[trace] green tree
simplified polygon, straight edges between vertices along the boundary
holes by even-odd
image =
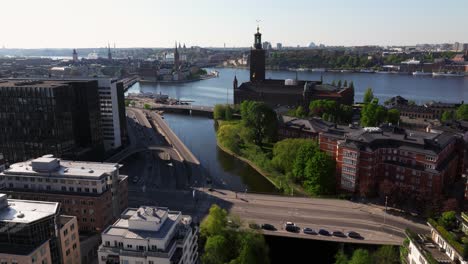
[[[456,116],[457,120],[463,120],[467,121],[468,119],[468,104],[463,104],[458,108],[456,112]]]
[[[395,264],[399,263],[400,258],[398,250],[398,248],[393,246],[387,245],[385,245],[380,247],[377,251],[373,253],[373,259],[375,264]]]
[[[373,262],[372,258],[368,251],[363,249],[358,249],[354,251],[352,256],[348,264],[372,264]]]
[[[339,250],[334,257],[335,259],[335,264],[348,264],[349,261],[347,256],[344,252],[343,250]]]
[[[364,104],[368,104],[372,102],[374,98],[374,96],[372,88],[368,87],[370,88],[367,88],[366,92],[365,92],[363,100]]]
[[[217,132],[217,138],[220,144],[233,152],[238,154],[240,151],[240,146],[242,142],[241,137],[242,136],[238,133],[239,129],[238,125],[225,124],[227,125],[222,125]]]
[[[225,110],[225,120],[232,120],[233,116],[233,112],[232,108],[228,105],[226,105]]]
[[[349,85],[349,88],[354,89],[354,83],[352,80]]]
[[[342,86],[342,82],[343,81],[339,80],[337,86],[339,88],[343,87]]]
[[[398,124],[398,123],[400,119],[400,112],[396,109],[389,109],[386,116],[386,122],[391,123],[395,125]]]
[[[352,122],[353,114],[353,110],[352,106],[342,104],[339,108],[339,112],[337,120],[340,123],[344,124],[348,124]]]
[[[296,110],[295,116],[298,117],[305,117],[306,115],[306,113],[303,107],[301,106],[299,106]]]
[[[454,120],[454,112],[452,111],[444,111],[441,117],[441,121],[444,122],[448,122]]]
[[[149,110],[151,109],[151,106],[148,104],[144,104],[144,109]]]
[[[249,232],[244,232],[239,236],[240,244],[239,250],[239,254],[237,258],[230,262],[232,264],[266,264],[270,263],[268,254],[269,250],[264,239],[263,235],[257,233]]]
[[[225,230],[227,222],[227,214],[226,210],[223,209],[218,206],[219,205],[213,204],[209,210],[209,214],[208,215],[202,222],[200,226],[200,233],[202,237],[206,237],[218,235],[223,234]]]
[[[125,99],[125,106],[128,107],[129,107],[132,101],[128,99]]]
[[[216,104],[213,111],[213,118],[216,120],[220,120],[225,118],[226,108],[226,106],[221,104]]]
[[[334,79],[331,84],[332,86],[336,86],[336,81]]]
[[[292,172],[294,163],[298,152],[302,145],[308,144],[310,140],[302,139],[286,139],[276,143],[274,146],[273,151],[272,165],[278,170],[283,173]]]
[[[307,160],[306,165],[304,169],[304,174],[305,178],[303,186],[309,194],[317,195],[330,194],[334,192],[335,188],[335,163],[333,159],[325,153],[321,151],[316,151],[314,155]]]
[[[226,263],[229,259],[228,258],[230,254],[229,249],[229,243],[225,237],[220,235],[209,236],[206,242],[204,249],[204,253],[201,259],[204,264],[222,264]]]
[[[457,221],[456,216],[456,212],[454,211],[447,211],[449,212],[444,212],[440,218],[439,217],[438,223],[448,230],[450,230],[456,227],[456,223]]]
[[[292,173],[293,178],[297,183],[301,183],[302,184],[305,178],[305,171],[306,165],[309,159],[314,156],[314,154],[318,151],[319,151],[318,147],[316,143],[312,141],[309,141],[299,147],[296,157],[294,161]]]
[[[361,112],[361,125],[365,127],[373,126],[377,126],[381,124],[385,119],[386,115],[386,109],[378,104],[378,99],[374,99],[371,103],[365,104]]]
[[[345,79],[343,87],[348,87],[348,81],[346,80]]]
[[[416,105],[416,102],[413,100],[409,100],[408,103],[408,105],[412,106]]]
[[[241,105],[241,114],[243,125],[247,128],[252,129],[253,137],[253,143],[260,146],[264,141],[271,142],[275,140],[277,131],[277,119],[276,112],[264,103],[260,102],[252,101],[244,101]]]

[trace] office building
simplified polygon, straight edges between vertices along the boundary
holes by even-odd
[[[357,194],[363,196],[373,196],[379,193],[387,193],[389,186],[380,185],[385,181],[399,190],[407,190],[414,194],[418,194],[424,197],[440,197],[444,194],[445,188],[457,180],[460,173],[460,163],[462,163],[463,144],[459,144],[461,138],[452,133],[445,132],[436,134],[423,132],[409,131],[399,128],[388,126],[377,128],[357,128],[345,126],[338,126],[321,133],[319,137],[320,149],[326,152],[336,160],[336,175],[337,189]]]
[[[6,194],[0,194],[0,263],[19,263],[23,264],[46,263],[65,263],[78,264],[81,262],[80,251],[80,243],[77,231],[78,227],[75,217],[59,215],[60,209],[60,204],[56,202],[49,202],[7,199]]]
[[[73,159],[84,159],[99,160],[102,156],[104,151],[100,115],[97,81],[76,81],[72,82],[43,80],[0,80],[0,151],[4,156],[7,163],[22,161],[47,154]]]
[[[339,103],[351,105],[354,101],[354,89],[346,87],[340,88],[330,85],[324,84],[320,81],[307,81],[295,79],[278,80],[272,79],[266,79],[265,74],[265,49],[262,48],[261,35],[258,27],[257,32],[254,37],[255,39],[254,46],[251,50],[250,59],[250,81],[242,83],[239,87],[236,81],[233,86],[234,92],[234,103],[239,104],[246,100],[261,101],[273,107],[282,106],[288,106],[293,107],[302,106],[307,110],[312,100],[325,99],[334,100]]]
[[[3,192],[14,198],[21,199],[58,202],[62,203],[62,210],[64,214],[76,216],[81,231],[101,231],[119,217],[120,213],[128,206],[128,185],[127,176],[119,175],[120,164],[66,161],[50,156],[46,156],[31,160],[13,164],[0,175],[0,181],[4,187]]]
[[[122,215],[120,219],[106,229],[102,234],[102,244],[99,249],[99,263],[104,264],[124,264],[137,263],[158,264],[162,263],[187,264],[197,263],[198,259],[197,245],[198,233],[198,228],[193,224],[190,216],[184,216],[178,211],[170,211],[166,208],[142,206],[139,208],[129,208]]]
[[[5,166],[5,161],[4,157],[2,153],[0,153],[0,172],[2,172],[5,168],[6,164]],[[0,184],[0,188],[2,187]]]
[[[98,84],[99,101],[104,145],[106,151],[118,148],[127,143],[127,127],[125,109],[124,87],[122,82],[121,82],[116,79],[102,78],[97,78]]]
[[[277,43],[276,46],[277,51],[278,50],[282,50],[283,46],[282,47],[282,43]]]

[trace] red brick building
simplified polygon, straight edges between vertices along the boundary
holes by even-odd
[[[314,118],[304,119],[288,116],[279,116],[278,137],[280,140],[290,138],[318,139],[319,133],[326,131],[328,128],[336,126],[335,124],[330,122],[324,121],[319,118]]]
[[[462,161],[461,156],[460,142],[461,138],[452,133],[443,132],[438,134],[412,131],[406,131],[400,128],[391,127],[373,128],[358,128],[338,126],[320,134],[319,139],[320,148],[336,159],[336,164],[337,189],[346,191],[363,196],[374,196],[380,191],[386,191],[384,182],[390,183],[400,189],[404,189],[426,196],[437,197],[444,194],[444,189],[456,180],[460,175],[459,165]]]

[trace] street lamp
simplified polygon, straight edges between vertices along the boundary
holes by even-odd
[[[386,218],[387,210],[388,196],[385,196],[385,205],[384,220],[384,226],[386,223]]]

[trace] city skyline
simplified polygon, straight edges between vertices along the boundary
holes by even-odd
[[[274,45],[279,42],[286,46],[307,46],[311,42],[333,46],[392,45],[405,45],[468,42],[467,30],[462,27],[464,22],[463,10],[467,10],[468,3],[460,3],[455,0],[449,0],[442,6],[436,5],[434,1],[426,1],[416,0],[409,3],[401,0],[396,0],[390,7],[368,0],[350,3],[342,0],[335,0],[326,2],[298,0],[272,3],[264,0],[257,1],[255,5],[245,0],[236,1],[236,5],[222,5],[212,0],[200,0],[195,5],[189,0],[180,0],[176,2],[140,0],[129,3],[123,0],[94,2],[89,0],[81,1],[79,5],[73,5],[57,0],[35,1],[21,0],[2,4],[3,10],[10,10],[0,17],[0,23],[7,26],[2,31],[5,37],[0,41],[0,45],[9,48],[90,48],[116,44],[117,48],[144,47],[173,47],[175,39],[189,46],[216,47],[248,47],[252,45],[252,40],[246,32],[255,33],[256,20],[261,20],[260,25],[265,40],[270,42]]]

